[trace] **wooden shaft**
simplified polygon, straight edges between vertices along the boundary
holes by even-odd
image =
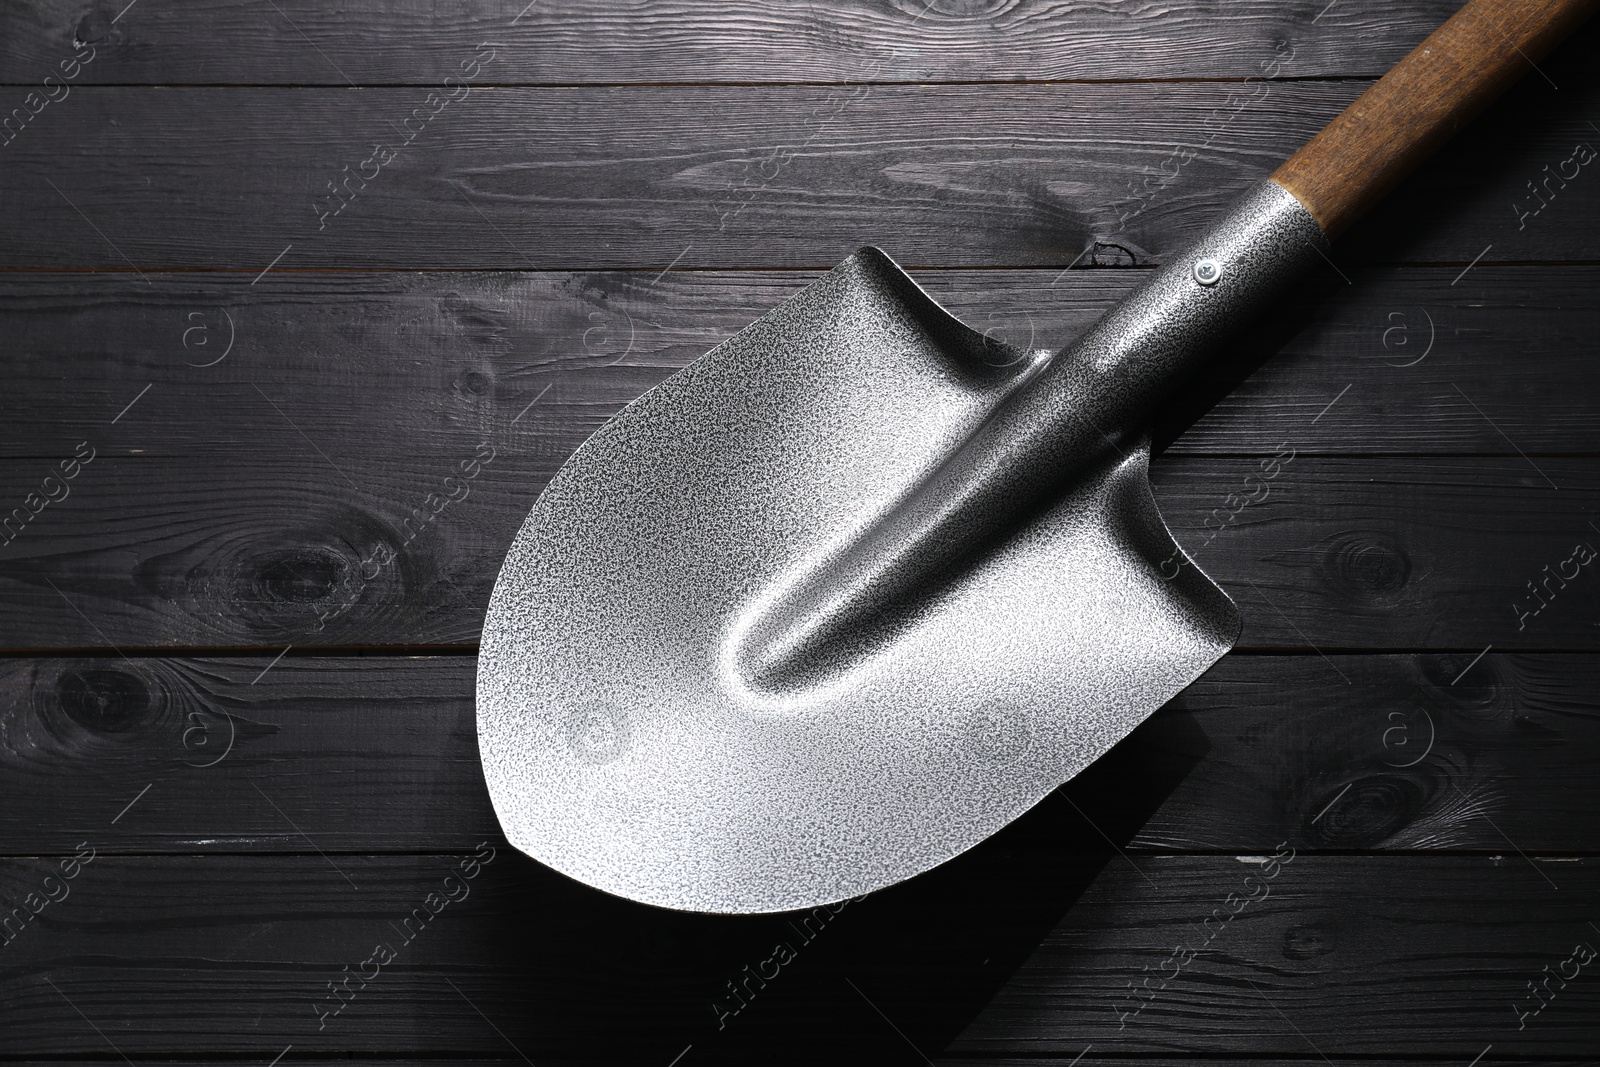
[[[1544,55],[1600,6],[1600,0],[1471,0],[1271,175],[1308,209],[1330,239],[1338,236],[1511,84],[1529,72]]]

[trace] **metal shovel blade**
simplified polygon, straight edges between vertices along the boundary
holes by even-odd
[[[863,894],[927,870],[982,841],[1085,767],[1218,660],[1236,639],[1240,619],[1227,596],[1183,557],[1161,520],[1147,484],[1148,443],[1110,445],[1023,522],[978,546],[801,674],[774,676],[748,670],[738,647],[756,621],[819,564],[859,541],[960,448],[1044,358],[989,342],[942,310],[881,252],[865,248],[795,297],[627,407],[577,451],[540,496],[510,550],[491,599],[480,652],[477,697],[480,750],[490,794],[508,840],[538,860],[598,889],[658,906],[725,913],[791,910]]]

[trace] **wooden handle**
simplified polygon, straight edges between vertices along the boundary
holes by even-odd
[[[1339,235],[1511,84],[1530,71],[1544,55],[1600,6],[1600,0],[1471,0],[1271,175],[1307,208],[1331,240]]]

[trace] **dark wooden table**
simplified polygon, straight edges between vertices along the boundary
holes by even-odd
[[[483,788],[474,735],[474,653],[490,587],[511,537],[550,472],[612,412],[866,242],[881,245],[970,323],[1017,343],[1063,342],[1276,165],[1455,8],[1455,0],[886,0],[447,4],[293,0],[12,0],[0,9],[0,418],[0,688],[0,1061],[30,1062],[680,1063],[1345,1063],[1594,1062],[1600,1055],[1600,943],[1596,565],[1600,438],[1600,166],[1600,29],[1583,31],[1348,238],[1328,268],[1163,415],[1154,479],[1167,520],[1246,612],[1241,648],[1058,796],[956,863],[821,919],[692,917],[631,905],[577,886],[506,847]],[[447,474],[486,455],[467,495],[440,506]],[[1264,499],[1240,508],[1246,476],[1280,457]]]

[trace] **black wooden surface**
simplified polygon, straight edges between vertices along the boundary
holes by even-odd
[[[1600,1054],[1600,959],[1570,974],[1575,944],[1600,945],[1600,624],[1591,565],[1537,602],[1528,588],[1600,537],[1599,178],[1585,167],[1535,214],[1527,185],[1600,136],[1600,27],[1583,31],[1351,235],[1330,264],[1162,413],[1153,481],[1172,528],[1245,609],[1242,647],[1056,797],[948,867],[818,919],[682,916],[602,897],[516,854],[499,837],[475,755],[473,657],[489,590],[510,538],[549,474],[608,415],[865,243],[881,244],[966,321],[1021,345],[1065,341],[1267,172],[1456,7],[1454,0],[1164,0],[864,0],[432,5],[300,0],[15,0],[0,9],[0,116],[25,108],[0,139],[0,514],[52,494],[0,547],[0,920],[0,1060],[21,1064],[371,1061],[374,1065],[608,1063],[1291,1064],[1594,1062]],[[476,78],[338,211],[323,196],[470,57],[489,54]],[[463,498],[412,536],[403,524],[462,458],[492,455]],[[725,991],[780,940],[799,953],[737,1014]],[[1265,498],[1213,528],[1261,456],[1295,450]],[[69,93],[30,114],[23,101],[76,53]],[[395,957],[336,1000],[328,986],[362,970],[382,942]],[[369,580],[361,563],[383,545],[399,560]]]

